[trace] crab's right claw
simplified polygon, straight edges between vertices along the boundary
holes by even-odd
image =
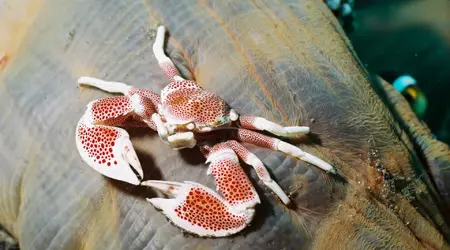
[[[143,176],[143,170],[130,140],[127,132],[120,128],[101,125],[87,125],[82,118],[78,124],[76,132],[76,142],[78,150],[83,160],[94,169],[104,175],[111,178],[127,182],[135,185],[139,185],[140,181],[132,169],[133,167],[142,180]]]
[[[222,198],[212,190],[200,184],[186,181],[184,183],[163,181],[146,181],[141,184],[143,185],[155,188],[174,198],[158,198],[146,199],[158,209],[161,209],[165,216],[173,222],[177,226],[191,233],[204,237],[225,237],[236,233],[244,229],[252,221],[254,214],[254,209],[247,209],[243,211],[237,211],[230,206],[227,201]]]

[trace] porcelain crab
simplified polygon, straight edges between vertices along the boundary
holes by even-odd
[[[255,212],[255,207],[260,201],[258,194],[240,165],[239,159],[253,167],[261,181],[276,194],[285,205],[290,203],[289,198],[281,188],[271,177],[261,160],[238,142],[244,142],[270,149],[280,151],[317,166],[328,172],[335,172],[334,167],[322,160],[280,139],[264,135],[256,131],[266,131],[281,137],[289,137],[308,133],[310,128],[301,126],[284,127],[260,117],[239,114],[217,95],[201,88],[196,82],[183,79],[171,59],[164,54],[165,27],[161,26],[157,30],[155,41],[153,45],[153,52],[160,66],[170,82],[159,95],[149,90],[137,88],[118,82],[110,82],[90,77],[80,77],[77,83],[92,86],[113,93],[122,93],[123,96],[108,97],[92,101],[87,106],[87,110],[78,123],[76,130],[76,145],[83,160],[95,170],[108,177],[137,185],[144,185],[160,190],[172,198],[152,198],[147,200],[163,212],[175,225],[191,233],[201,236],[223,237],[237,233],[246,227],[252,220]],[[198,146],[210,165],[207,173],[215,177],[217,188],[223,196],[202,184],[186,181],[182,183],[176,182],[152,180],[141,182],[144,174],[127,132],[120,127],[139,126],[149,127],[157,132],[161,140],[175,149],[191,148]],[[203,141],[197,141],[197,135],[216,132],[223,129],[235,129],[235,138],[214,144]],[[138,173],[139,179],[132,169]]]

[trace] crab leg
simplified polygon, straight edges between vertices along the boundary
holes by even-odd
[[[153,105],[149,99],[133,95],[132,98],[126,96],[122,96],[105,98],[93,101],[87,105],[87,110],[78,123],[76,130],[76,142],[78,150],[84,161],[94,169],[108,177],[138,185],[140,182],[130,167],[130,164],[141,177],[143,177],[143,171],[139,161],[129,138],[129,134],[123,129],[112,126],[119,126],[126,125],[131,118],[135,117],[139,118],[147,116],[155,112]],[[155,128],[152,123],[147,123],[150,127]]]
[[[78,85],[86,85],[98,88],[104,91],[112,93],[121,93],[131,98],[132,96],[136,94],[143,97],[148,98],[152,102],[154,107],[158,107],[160,103],[160,99],[159,95],[147,89],[135,88],[131,86],[124,83],[107,81],[101,79],[85,76],[78,78]]]
[[[299,148],[276,138],[269,137],[253,131],[244,129],[238,129],[236,137],[240,141],[246,142],[254,145],[282,152],[314,165],[328,172],[335,174],[337,171],[335,167],[317,157],[313,155],[303,151]]]
[[[98,88],[104,91],[112,93],[120,93],[132,99],[136,103],[144,103],[144,105],[138,106],[135,112],[140,117],[132,116],[136,119],[129,119],[127,125],[128,126],[137,126],[141,127],[150,126],[152,129],[157,130],[157,127],[153,121],[152,116],[155,112],[157,108],[160,104],[160,97],[155,93],[147,89],[135,88],[131,86],[124,83],[107,81],[93,77],[83,76],[78,79],[78,85],[86,85]]]
[[[279,136],[290,137],[309,133],[310,131],[309,127],[303,126],[297,126],[283,127],[279,125],[264,118],[255,116],[245,115],[240,115],[239,119],[240,125],[243,129],[263,130],[267,131],[271,133]]]
[[[171,82],[175,79],[180,80],[184,80],[170,58],[166,56],[164,51],[165,31],[165,27],[163,26],[159,26],[157,30],[155,41],[153,45],[153,52],[160,66],[165,74],[169,79]]]
[[[211,162],[207,174],[212,174],[215,178],[218,190],[223,194],[224,199],[212,190],[200,184],[187,181],[183,183],[162,181],[146,181],[141,184],[152,187],[160,190],[174,198],[157,198],[147,199],[157,208],[163,210],[163,213],[174,223],[185,230],[200,236],[209,236],[222,237],[234,234],[245,228],[252,220],[255,212],[254,208],[256,204],[260,203],[259,197],[255,189],[240,165],[238,158],[233,149],[229,147],[227,143],[223,143],[207,149],[208,162]]]
[[[125,95],[129,94],[128,93],[132,88],[131,86],[124,84],[126,83],[116,82],[110,82],[106,81],[96,78],[85,76],[78,78],[78,84],[83,85],[87,85],[98,88],[111,93],[121,93]]]

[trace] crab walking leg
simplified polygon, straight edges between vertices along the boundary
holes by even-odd
[[[263,182],[267,186],[277,195],[284,204],[288,205],[290,202],[290,200],[281,187],[271,178],[269,173],[264,165],[261,160],[242,145],[238,142],[233,140],[229,140],[231,141],[224,142],[225,145],[233,150],[238,156],[241,159],[247,164],[254,168],[258,176]]]
[[[121,93],[125,95],[129,94],[128,93],[132,88],[132,87],[123,83],[119,82],[110,82],[106,81],[96,78],[85,76],[79,78],[77,82],[78,82],[79,85],[87,85],[98,88],[111,93]]]
[[[159,26],[157,30],[155,41],[153,45],[153,52],[160,66],[163,70],[165,74],[169,79],[171,81],[176,80],[174,79],[180,80],[184,80],[170,58],[166,56],[164,51],[165,31],[165,27],[163,26]]]
[[[245,129],[264,130],[276,135],[286,137],[290,137],[309,133],[310,131],[309,127],[303,126],[297,126],[283,127],[280,125],[261,117],[246,115],[241,115],[239,118],[240,126]]]
[[[142,98],[131,98],[124,96],[113,97],[105,98],[93,101],[87,105],[87,110],[78,123],[76,130],[76,144],[79,152],[83,160],[90,166],[97,171],[108,177],[138,185],[140,182],[130,167],[130,164],[141,177],[143,177],[143,171],[133,147],[128,134],[124,129],[113,127],[125,124],[129,118],[133,116],[140,117],[144,114],[154,112],[152,104],[148,99]]]
[[[157,107],[160,102],[160,96],[157,94],[147,89],[135,88],[131,86],[124,83],[107,81],[93,77],[83,76],[78,79],[78,85],[86,85],[98,88],[104,91],[112,93],[121,93],[131,98],[132,96],[136,94],[144,97],[150,99],[154,107]]]
[[[276,138],[269,137],[256,132],[244,129],[238,129],[236,137],[240,141],[246,142],[254,145],[275,150],[282,152],[314,165],[328,172],[335,174],[338,172],[333,166],[317,157],[313,155],[303,151],[299,148],[293,145],[280,140]]]

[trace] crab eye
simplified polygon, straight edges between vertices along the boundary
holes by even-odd
[[[229,123],[230,120],[228,116],[224,116],[220,115],[221,116],[217,116],[215,122],[216,124],[220,125],[224,124]]]

